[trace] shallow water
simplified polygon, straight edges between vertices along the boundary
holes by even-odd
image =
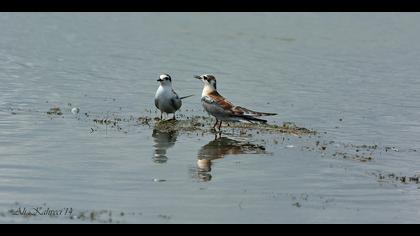
[[[103,13],[0,13],[0,192],[0,222],[56,223],[99,222],[96,218],[80,218],[80,212],[112,211],[112,217],[105,213],[104,222],[151,223],[420,223],[420,185],[414,181],[403,181],[390,177],[380,178],[379,175],[414,176],[420,173],[420,84],[418,63],[420,59],[420,13]],[[169,73],[173,77],[175,90],[181,95],[196,95],[186,100],[178,116],[181,121],[196,116],[206,116],[199,101],[202,85],[192,75],[210,73],[216,75],[220,92],[235,103],[267,112],[278,112],[279,116],[269,117],[270,123],[279,125],[289,121],[316,131],[317,135],[304,136],[256,131],[242,135],[239,129],[225,128],[225,137],[215,141],[207,126],[198,131],[160,132],[135,120],[139,117],[157,117],[153,102],[159,73]],[[73,208],[75,219],[62,215],[57,217],[13,215],[8,211],[26,208],[41,207],[54,209]],[[116,116],[125,119],[116,127],[96,123],[93,119],[108,119]],[[52,107],[60,107],[64,115],[56,116],[46,114]],[[373,160],[355,159],[355,152],[363,152]],[[80,114],[74,115],[70,111],[72,107],[80,107]],[[350,159],[339,153],[353,153]],[[378,147],[368,150],[363,145]]]

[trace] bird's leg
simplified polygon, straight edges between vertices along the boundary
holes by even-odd
[[[222,121],[220,121],[220,123],[218,127],[218,130],[221,131]]]
[[[213,127],[213,130],[216,130],[216,127],[219,121],[216,119],[216,122]]]

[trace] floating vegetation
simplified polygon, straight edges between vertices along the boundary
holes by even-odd
[[[63,115],[63,114],[60,108],[58,107],[53,107],[55,108],[51,108],[47,113],[49,115],[55,115],[59,116]]]
[[[343,152],[336,151],[332,156],[335,157],[341,157],[343,159],[353,160],[363,162],[368,162],[374,160],[374,157],[369,155],[355,154],[351,154]]]
[[[381,182],[399,182],[405,184],[411,184],[409,183],[416,184],[420,184],[420,175],[418,174],[411,176],[398,175],[394,173],[388,173],[374,172],[370,174],[374,176]]]
[[[119,122],[122,120],[118,118],[113,120],[109,119],[111,120],[105,119],[95,119],[92,121],[98,124],[105,125],[111,125],[111,124],[115,126],[116,126],[118,121]]]

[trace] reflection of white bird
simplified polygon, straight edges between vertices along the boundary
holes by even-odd
[[[167,161],[168,157],[166,156],[167,152],[167,150],[175,145],[177,139],[177,135],[179,135],[175,132],[162,132],[154,128],[152,136],[154,139],[154,148],[155,148],[154,152],[154,156],[153,158],[154,162],[159,163],[164,163]]]
[[[157,81],[160,82],[160,85],[156,92],[155,97],[155,105],[161,112],[161,120],[162,118],[162,113],[169,114],[169,113],[173,113],[174,114],[173,119],[176,119],[175,114],[176,111],[179,110],[182,105],[182,99],[189,97],[193,96],[192,95],[183,97],[179,97],[172,87],[172,81],[171,77],[167,74],[162,74]]]
[[[205,74],[201,76],[193,76],[197,79],[200,79],[204,84],[201,101],[204,108],[208,113],[216,118],[216,122],[213,128],[215,128],[220,120],[220,123],[218,129],[220,130],[223,121],[236,121],[257,122],[266,123],[267,121],[255,117],[278,115],[275,113],[266,113],[253,111],[240,106],[236,106],[219,94],[217,90],[216,82],[216,78],[212,75]]]

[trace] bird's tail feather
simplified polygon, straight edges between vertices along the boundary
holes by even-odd
[[[182,99],[183,99],[194,96],[195,95],[188,95],[190,96],[186,96],[179,98]]]
[[[237,115],[239,116],[235,116],[237,117],[245,120],[251,122],[256,122],[267,123],[267,120],[256,118],[254,116],[246,115]]]
[[[254,116],[273,116],[278,114],[276,113],[271,113],[257,112],[252,110],[246,109],[248,108],[238,107],[246,113],[250,114]]]

